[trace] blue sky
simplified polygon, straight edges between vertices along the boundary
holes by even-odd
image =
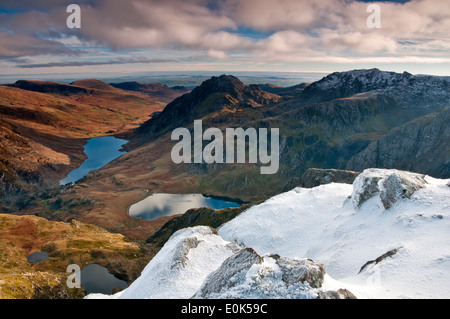
[[[330,72],[373,67],[391,71],[443,75],[450,75],[450,0],[378,1],[326,0],[317,1],[297,0],[137,0],[133,1],[85,0],[29,0],[17,1],[3,0],[0,4],[0,65],[2,81],[24,77],[62,77],[68,74],[78,78],[115,76],[146,72],[164,72],[213,71],[230,73],[234,71],[285,72]],[[81,9],[81,29],[67,28],[67,4],[77,3]],[[366,11],[369,4],[376,4],[380,7],[381,28],[368,28],[367,21],[372,12]]]

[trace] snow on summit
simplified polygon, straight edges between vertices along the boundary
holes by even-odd
[[[408,193],[409,182],[418,178],[418,174],[388,170],[368,169],[358,176],[353,185],[335,184],[324,185],[311,189],[298,188],[274,197],[262,204],[251,208],[221,227],[218,232],[224,239],[237,242],[253,248],[259,253],[271,252],[290,257],[301,256],[323,264],[329,276],[345,284],[347,288],[359,298],[450,298],[450,193],[449,180],[439,180],[424,175],[422,187],[404,198],[399,194]],[[386,197],[397,198],[390,208],[386,209],[382,199],[386,196],[384,187],[391,179],[403,181]],[[393,255],[376,262],[375,260],[387,253],[395,251]],[[357,199],[362,193],[367,197],[361,203]],[[374,261],[361,269],[369,261]]]
[[[325,298],[332,297],[343,298],[450,298],[450,180],[441,180],[419,174],[394,170],[368,169],[359,175],[353,185],[332,183],[309,189],[297,188],[272,198],[259,205],[254,206],[220,227],[217,234],[203,226],[184,229],[176,232],[143,271],[141,276],[129,288],[111,297],[116,298]],[[89,295],[88,298],[105,297],[109,296]]]

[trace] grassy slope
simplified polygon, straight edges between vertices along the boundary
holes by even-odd
[[[149,249],[149,245],[144,246],[126,241],[123,235],[110,233],[98,227],[81,223],[74,220],[69,223],[56,222],[33,216],[19,216],[0,214],[0,299],[17,298],[21,299],[34,298],[79,298],[85,295],[84,289],[69,289],[66,285],[67,276],[69,275],[66,271],[68,265],[77,264],[82,268],[89,264],[95,263],[107,267],[109,271],[124,280],[130,282],[137,278],[143,268],[150,259],[153,253]],[[26,257],[33,253],[33,252],[47,251],[49,255],[49,260],[30,265]]]
[[[0,112],[2,116],[0,122],[0,178],[4,184],[0,192],[4,193],[10,190],[31,190],[35,185],[51,186],[64,177],[67,173],[81,164],[86,159],[83,150],[83,146],[88,138],[98,136],[115,134],[124,135],[144,122],[151,113],[162,110],[165,104],[159,101],[150,99],[148,95],[137,92],[130,92],[112,88],[107,90],[87,89],[88,93],[63,94],[28,91],[14,87],[0,86]],[[91,84],[88,80],[85,84]]]

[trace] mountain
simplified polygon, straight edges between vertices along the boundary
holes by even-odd
[[[228,75],[213,77],[188,93],[180,96],[129,135],[128,152],[99,170],[89,174],[72,188],[52,198],[39,196],[27,205],[22,213],[43,214],[49,219],[68,220],[75,217],[83,222],[92,223],[140,240],[148,239],[173,217],[166,217],[151,221],[135,220],[127,214],[128,207],[153,193],[206,193],[255,203],[304,183],[303,176],[309,168],[329,170],[333,169],[354,171],[342,175],[342,179],[351,179],[354,174],[372,166],[407,169],[441,178],[448,178],[446,167],[450,157],[445,147],[449,132],[445,128],[445,117],[432,115],[444,111],[450,99],[447,78],[393,73],[372,69],[335,73],[307,86],[297,96],[287,97],[263,91],[260,86],[243,84],[238,78]],[[225,132],[226,128],[280,128],[280,163],[278,173],[271,175],[260,175],[260,164],[221,164],[189,163],[175,164],[171,157],[171,151],[176,142],[171,140],[171,131],[183,126],[192,132],[194,120],[202,119],[204,130],[213,127]],[[91,205],[81,205],[69,210],[52,203],[57,200],[69,204],[74,197],[88,199]],[[394,145],[388,142],[391,135],[401,131],[404,125],[420,139],[416,142],[411,140],[414,135],[401,135]],[[426,157],[429,145],[435,145],[432,165]],[[318,181],[333,180],[332,176],[318,173]],[[380,162],[380,151],[389,155],[390,161]],[[406,105],[401,101],[408,101],[410,97],[425,99]],[[47,203],[43,211],[41,201]]]
[[[56,82],[49,81],[27,80],[18,80],[15,84],[11,84],[7,86],[19,88],[23,90],[38,92],[43,93],[49,93],[65,95],[80,93],[88,94],[88,90],[77,86],[64,84]]]
[[[406,108],[425,108],[435,112],[440,108],[448,106],[450,101],[448,97],[450,77],[444,77],[420,75],[415,75],[405,72],[401,74],[400,73],[381,71],[377,69],[372,69],[368,70],[355,70],[347,72],[339,72],[333,73],[322,79],[309,85],[304,91],[302,98],[308,103],[320,102],[349,97],[364,93],[389,96],[392,97],[399,107]]]
[[[106,91],[117,91],[114,87],[102,81],[95,79],[85,79],[81,80],[78,80],[71,83],[72,86],[76,86],[85,88],[101,90]]]
[[[128,152],[96,172],[90,174],[68,193],[57,195],[64,202],[70,202],[71,197],[88,198],[93,205],[68,211],[46,209],[46,217],[67,220],[76,216],[83,222],[91,222],[141,240],[149,238],[171,218],[160,219],[149,222],[140,220],[136,225],[126,213],[129,206],[147,197],[149,192],[160,193],[205,193],[240,199],[247,202],[259,202],[296,186],[306,185],[303,176],[309,168],[348,170],[353,171],[341,177],[351,180],[353,175],[369,167],[406,169],[440,178],[449,178],[446,166],[450,159],[446,148],[449,131],[445,129],[445,116],[437,116],[435,112],[444,112],[450,100],[450,92],[447,78],[394,73],[371,69],[335,73],[307,86],[298,94],[292,97],[282,96],[264,91],[258,85],[245,85],[236,77],[229,75],[213,77],[186,94],[180,96],[167,105],[163,110],[137,128],[129,137]],[[171,132],[180,126],[193,130],[193,120],[202,119],[204,130],[211,127],[218,128],[223,132],[229,127],[280,128],[280,164],[278,172],[273,175],[261,175],[259,164],[220,164],[190,163],[174,164],[171,158],[171,150],[175,143],[171,138]],[[433,145],[433,164],[425,155],[431,151],[429,145]],[[335,178],[321,173],[317,177],[319,181]],[[28,208],[27,213],[36,213],[39,206]],[[390,135],[399,137],[393,145],[390,141]],[[417,101],[406,105],[411,96]]]
[[[158,83],[143,84],[135,81],[130,82],[114,83],[109,84],[116,88],[124,90],[141,92],[146,93],[159,98],[168,103],[176,98],[181,95],[189,92],[189,90],[183,86],[169,87],[165,85]]]
[[[406,297],[448,295],[446,272],[448,266],[446,245],[448,191],[449,179],[448,124],[450,93],[448,78],[395,73],[371,69],[335,73],[304,87],[284,90],[256,85],[246,85],[232,74],[213,77],[191,91],[180,95],[167,105],[148,93],[117,88],[97,80],[89,79],[68,84],[28,81],[0,87],[0,174],[0,210],[24,215],[37,215],[53,221],[77,221],[98,226],[137,242],[148,240],[145,246],[153,252],[164,252],[150,262],[144,280],[129,291],[130,296],[138,296],[144,288],[150,296],[163,296],[171,291],[181,296],[207,298],[238,296],[307,297]],[[192,132],[194,120],[202,120],[203,129],[217,128],[224,132],[228,128],[278,128],[280,133],[280,165],[276,175],[261,175],[259,163],[227,164],[186,163],[176,164],[171,159],[171,151],[176,142],[171,140],[172,130],[183,126]],[[250,206],[240,209],[220,211],[201,209],[146,221],[128,216],[128,208],[152,193],[199,193],[239,199]],[[113,134],[130,140],[126,147],[128,152],[73,185],[55,187],[59,179],[85,159],[82,148],[88,138]],[[292,273],[310,274],[319,274],[318,280],[292,278]],[[417,281],[423,269],[431,269],[429,282]],[[417,173],[373,169],[377,167],[412,170]],[[379,274],[385,274],[388,282],[378,287]],[[231,278],[237,279],[229,286],[223,284]],[[161,270],[157,265],[165,265],[173,268]],[[310,189],[293,188],[297,186],[315,187]],[[364,286],[368,280],[370,289]]]
[[[158,116],[147,121],[135,131],[135,135],[140,143],[151,140],[169,130],[192,123],[194,119],[199,119],[219,113],[224,113],[228,114],[237,111],[241,108],[249,109],[262,107],[278,101],[280,97],[276,95],[265,92],[258,85],[246,85],[237,78],[230,75],[222,75],[205,81],[198,87],[188,94],[179,97],[167,105],[165,109]]]
[[[450,180],[437,179],[420,174],[397,170],[367,169],[356,178],[353,184],[343,184],[333,183],[309,189],[299,188],[277,195],[258,205],[254,205],[218,228],[217,233],[207,226],[190,227],[176,231],[142,272],[140,277],[125,290],[112,296],[88,295],[87,298],[212,298],[217,299],[238,298],[242,299],[289,298],[313,299],[320,298],[448,298],[450,294],[448,283],[450,279],[449,266],[450,213],[448,207],[450,196]]]

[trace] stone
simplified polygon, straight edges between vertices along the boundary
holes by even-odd
[[[367,169],[356,178],[353,184],[353,194],[352,192],[351,200],[355,208],[359,208],[365,202],[375,196],[379,196],[380,199],[385,209],[391,208],[393,204],[402,199],[409,199],[418,190],[425,187],[426,183],[424,175],[412,173],[404,171],[379,169]]]

